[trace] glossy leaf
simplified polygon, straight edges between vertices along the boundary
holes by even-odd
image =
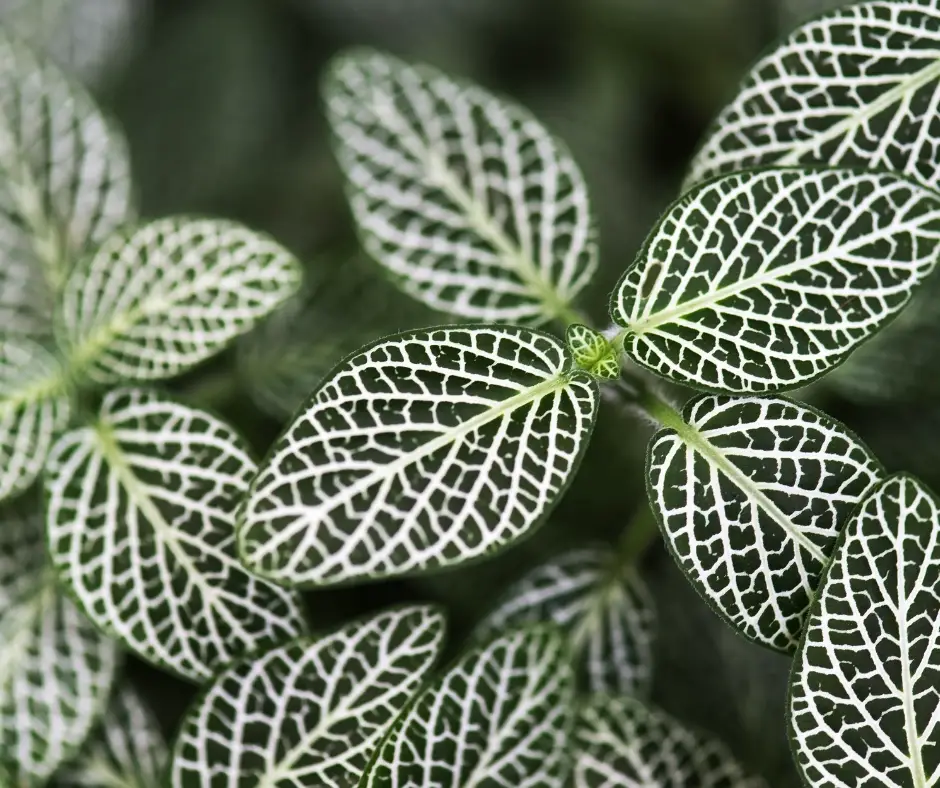
[[[335,59],[323,88],[339,161],[348,181],[350,202],[366,250],[396,276],[405,291],[433,308],[475,320],[540,325],[556,317],[571,318],[570,300],[588,283],[597,265],[596,233],[583,176],[568,152],[525,110],[474,85],[460,82],[430,67],[408,64],[378,52],[358,49]]]
[[[219,676],[185,718],[175,747],[171,785],[181,788],[188,786],[227,786],[290,785],[296,788],[343,788],[356,784],[384,733],[414,695],[439,654],[444,634],[444,617],[429,607],[407,607],[383,613],[318,638],[295,641],[230,667]]]
[[[554,623],[565,631],[586,692],[620,695],[645,696],[651,688],[656,619],[653,601],[644,583],[635,571],[617,566],[615,553],[599,548],[570,551],[534,569],[510,588],[478,628],[478,637],[487,638],[509,628],[538,623]]]
[[[574,718],[574,677],[563,638],[553,627],[513,631],[467,653],[457,664],[429,687],[399,720],[382,745],[362,781],[363,788],[436,785],[440,788],[470,788],[477,786],[560,788],[565,785],[569,767],[567,749]]]
[[[935,785],[940,777],[940,739],[937,734],[940,687],[940,645],[938,641],[937,612],[940,607],[940,501],[914,477],[896,475],[883,482],[868,496],[847,526],[814,602],[791,680],[790,721],[796,760],[808,785],[885,785],[918,787]]]
[[[235,511],[256,468],[240,438],[227,425],[200,411],[184,407],[153,392],[121,388],[106,396],[96,424],[69,432],[57,442],[48,461],[45,478],[49,550],[59,578],[94,623],[142,657],[193,681],[204,681],[236,657],[301,634],[305,630],[301,613],[293,596],[245,572],[235,556]]]
[[[0,516],[0,705],[0,784],[20,786],[42,786],[62,763],[73,757],[92,729],[107,702],[117,663],[117,650],[112,642],[98,633],[69,600],[59,594],[47,566],[39,517],[7,507]]]
[[[160,219],[127,232],[114,234],[68,278],[62,301],[62,335],[70,350],[72,367],[99,384],[111,384],[125,380],[150,380],[175,376],[215,354],[290,297],[300,285],[300,266],[289,252],[269,238],[230,221],[178,218]]]
[[[897,175],[843,170],[779,170],[755,170],[728,176],[694,189],[668,209],[613,293],[611,316],[623,328],[624,349],[635,361],[663,377],[698,388],[741,393],[766,393],[800,387],[832,369],[902,310],[917,287],[934,269],[940,237],[940,201],[933,193]]]
[[[634,698],[618,698],[599,696],[590,701],[580,712],[574,734],[574,759],[573,788],[764,788],[763,780],[748,776],[725,745],[710,736],[696,732],[669,716]]]
[[[648,494],[670,550],[683,570],[712,608],[747,638],[777,650],[794,652],[805,621],[807,610],[840,531],[854,508],[882,477],[883,469],[865,446],[841,424],[813,408],[782,398],[708,396],[692,399],[683,410],[683,418],[657,433],[650,442],[647,457]]]
[[[445,568],[488,555],[520,539],[541,523],[570,482],[592,429],[598,396],[596,385],[586,374],[570,371],[572,361],[563,346],[551,336],[519,328],[448,328],[410,332],[381,340],[345,360],[323,382],[269,453],[253,483],[239,521],[239,555],[252,571],[286,585],[325,585]]]

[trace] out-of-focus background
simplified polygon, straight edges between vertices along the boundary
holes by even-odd
[[[379,267],[359,255],[317,88],[325,65],[342,47],[367,44],[459,74],[524,104],[569,145],[586,174],[600,221],[603,266],[583,306],[604,324],[607,292],[633,257],[655,217],[676,197],[685,166],[709,123],[759,53],[801,20],[834,3],[821,0],[72,0],[0,0],[0,16],[75,72],[123,126],[129,139],[143,215],[195,213],[232,217],[273,235],[298,255],[308,267],[308,288],[303,298],[252,337],[207,366],[171,384],[179,395],[216,409],[242,430],[262,454],[321,373],[357,346],[388,332],[440,322],[441,318],[411,303],[383,279]],[[655,698],[668,712],[723,737],[741,760],[775,786],[798,785],[787,748],[784,710],[788,660],[745,642],[724,627],[683,579],[660,544],[647,552],[642,570],[655,595],[661,621]],[[308,594],[311,615],[322,628],[396,601],[434,599],[446,604],[451,614],[454,647],[508,583],[564,547],[618,540],[644,499],[643,462],[649,427],[611,409],[604,408],[587,458],[569,494],[537,536],[493,560],[444,575]],[[813,401],[854,428],[891,469],[907,468],[934,483],[940,420],[929,350],[915,376],[904,375],[914,357],[884,359],[863,383],[815,387]],[[171,732],[194,689],[133,660],[132,673]]]

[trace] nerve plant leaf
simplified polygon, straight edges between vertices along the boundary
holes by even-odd
[[[128,389],[112,391],[105,399],[96,424],[67,433],[55,444],[46,467],[47,526],[50,555],[60,580],[94,623],[145,659],[197,682],[206,680],[236,657],[304,633],[303,618],[292,595],[246,573],[235,557],[234,513],[256,468],[241,440],[228,426],[201,411],[190,409],[147,391]]]
[[[618,698],[597,696],[580,711],[574,734],[574,768],[572,788],[764,788],[764,780],[747,775],[724,744],[711,737],[687,728],[676,720],[634,698]]]
[[[468,652],[454,667],[422,693],[387,736],[360,784],[365,788],[384,788],[394,786],[436,786],[440,788],[475,788],[479,786],[526,786],[530,788],[563,788],[569,773],[568,745],[575,714],[575,681],[562,633],[553,628],[534,628],[513,631]]]
[[[673,381],[709,390],[749,393],[773,392],[803,386],[844,361],[852,351],[890,321],[905,306],[915,289],[935,267],[940,239],[940,202],[932,192],[897,175],[846,170],[776,170],[754,170],[728,176],[695,188],[667,210],[615,290],[611,305],[612,320],[624,327],[624,349],[637,363]]]
[[[25,338],[0,339],[0,499],[11,497],[26,490],[38,476],[57,433],[66,429],[70,416],[70,399],[64,372],[55,358],[39,344]]]
[[[633,569],[618,566],[615,553],[599,548],[570,551],[535,569],[510,588],[496,607],[477,628],[478,637],[486,638],[506,629],[537,623],[554,623],[564,630],[585,688],[590,693],[608,693],[616,695],[646,696],[651,688],[656,619],[653,601],[644,583]]]
[[[0,784],[15,786],[43,785],[60,765],[75,755],[106,705],[117,663],[117,648],[94,628],[68,599],[57,593],[54,577],[47,567],[41,524],[38,517],[7,507],[0,516],[0,702]]]
[[[940,694],[940,645],[937,621],[940,599],[940,501],[915,478],[899,474],[886,480],[867,497],[846,527],[812,608],[791,679],[790,722],[795,756],[807,785],[862,785],[932,786],[940,779],[940,740],[938,736],[938,698]]]
[[[571,318],[570,301],[589,281],[597,265],[596,231],[582,174],[567,151],[526,110],[426,66],[408,64],[378,52],[358,49],[336,59],[323,88],[333,132],[337,157],[349,183],[349,198],[365,249],[396,276],[405,292],[436,309],[476,320],[540,325],[556,317]]]
[[[112,236],[68,278],[61,303],[63,340],[70,348],[72,367],[99,384],[111,384],[125,380],[151,380],[174,376],[212,356],[291,296],[300,285],[301,269],[291,254],[272,240],[231,221],[169,217]]]
[[[429,607],[407,607],[383,613],[319,638],[294,641],[230,667],[219,676],[185,718],[174,751],[171,785],[177,788],[210,785],[229,788],[282,785],[339,788],[356,785],[381,738],[418,689],[439,654],[444,634],[444,617]]]
[[[239,555],[252,572],[287,585],[326,585],[450,567],[506,547],[532,531],[543,521],[574,475],[593,426],[598,396],[596,384],[585,373],[575,370],[564,346],[553,337],[531,330],[508,327],[449,327],[405,333],[378,341],[345,360],[322,383],[261,465],[239,519]]]
[[[807,611],[839,533],[855,507],[880,479],[884,471],[869,451],[845,426],[810,407],[782,398],[703,396],[691,400],[683,410],[683,419],[656,434],[648,445],[647,466],[649,498],[671,552],[701,595],[718,614],[749,639],[783,652],[794,652],[805,622]]]
[[[687,187],[719,174],[758,166],[820,164],[888,170],[906,173],[932,187],[940,186],[940,160],[937,156],[936,102],[940,88],[940,7],[931,0],[877,0],[850,4],[805,24],[755,65],[739,89],[733,102],[720,114],[691,166]]]

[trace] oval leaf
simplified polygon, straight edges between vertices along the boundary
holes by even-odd
[[[324,585],[451,567],[510,545],[540,524],[570,482],[592,429],[598,397],[596,384],[584,373],[570,372],[571,359],[563,345],[549,335],[523,329],[451,327],[406,333],[384,339],[346,359],[322,382],[298,417],[273,448],[254,481],[239,521],[239,554],[250,570],[289,585]]]
[[[13,786],[44,784],[59,766],[77,753],[106,705],[117,664],[117,648],[85,619],[70,601],[57,593],[54,578],[47,568],[40,518],[7,508],[0,516],[0,703],[0,783]]]
[[[387,736],[362,781],[363,788],[383,788],[387,786],[436,786],[440,788],[468,788],[485,785],[522,785],[532,788],[563,788],[568,774],[567,746],[574,719],[575,681],[562,634],[553,628],[516,630],[471,651],[420,696]]]
[[[426,66],[413,66],[378,52],[358,49],[335,60],[323,89],[333,130],[337,157],[349,183],[349,198],[365,249],[396,276],[405,292],[436,309],[476,320],[540,325],[556,317],[573,320],[570,301],[590,280],[597,265],[596,232],[583,176],[568,152],[524,109]]]
[[[126,380],[151,380],[175,376],[213,355],[287,299],[300,286],[301,270],[291,254],[269,238],[230,221],[178,218],[161,219],[128,232],[113,235],[68,278],[61,303],[63,341],[70,346],[71,366],[95,382],[107,385]]]
[[[240,438],[227,425],[204,413],[169,401],[152,392],[130,389],[113,391],[105,399],[96,425],[66,433],[54,447],[46,467],[47,525],[50,554],[60,579],[95,624],[147,660],[194,681],[204,681],[237,656],[304,633],[303,617],[292,595],[248,574],[235,558],[235,511],[256,468]]]
[[[842,170],[762,170],[731,175],[696,188],[668,209],[615,290],[610,315],[624,330],[624,349],[635,361],[667,379],[708,390],[761,393],[801,387],[841,363],[858,346],[903,310],[916,286],[934,269],[940,237],[940,202],[933,193],[896,175]]]
[[[648,496],[672,554],[701,595],[726,621],[751,640],[784,652],[795,651],[807,610],[840,531],[853,510],[884,474],[879,463],[846,427],[816,410],[782,398],[703,396],[691,400],[683,410],[683,418],[652,437],[647,454]]]
[[[807,785],[870,785],[931,786],[940,778],[940,740],[937,735],[937,699],[940,694],[940,645],[936,618],[940,605],[940,501],[914,477],[897,475],[885,481],[867,497],[846,528],[812,607],[801,648],[795,660],[790,692],[790,721],[796,759]]]
[[[934,108],[940,86],[940,8],[931,0],[878,0],[849,4],[797,29],[779,46],[755,64],[731,103],[718,117],[691,166],[687,187],[719,174],[757,166],[821,164],[901,171],[932,187],[940,186],[940,161],[936,154],[938,139]]]
[[[764,780],[748,776],[724,744],[711,737],[689,729],[671,717],[632,698],[596,697],[580,711],[574,734],[574,763],[573,788],[764,788]]]
[[[237,786],[282,785],[339,788],[356,784],[380,739],[417,690],[439,654],[444,636],[444,617],[429,607],[408,607],[384,613],[319,638],[292,642],[229,668],[219,676],[183,722],[173,755],[172,786],[220,785]],[[229,775],[219,783],[219,775]]]
[[[598,548],[570,551],[533,570],[508,590],[496,608],[478,627],[478,637],[486,638],[508,628],[537,623],[554,623],[565,631],[585,689],[589,692],[645,696],[651,688],[656,619],[653,601],[645,584],[633,569],[619,566],[614,553]]]
[[[70,398],[65,374],[57,360],[41,346],[25,338],[0,340],[0,499],[11,497],[24,491],[34,482],[41,470],[56,435],[67,427],[70,416]]]

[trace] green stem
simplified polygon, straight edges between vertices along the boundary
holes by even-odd
[[[617,553],[616,566],[618,570],[624,567],[634,566],[640,563],[646,552],[659,537],[659,527],[648,502],[643,502],[636,511],[621,536]]]

